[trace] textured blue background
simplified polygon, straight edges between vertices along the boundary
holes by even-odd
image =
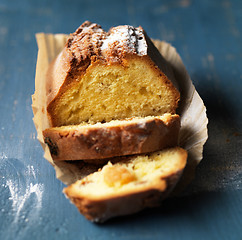
[[[0,199],[0,239],[141,239],[242,239],[242,92],[242,0],[197,1],[193,0],[154,0],[124,1],[92,0],[88,1],[10,0],[0,0]],[[165,201],[162,207],[155,209],[149,209],[135,215],[112,220],[103,225],[89,223],[62,194],[63,184],[55,178],[55,172],[51,165],[42,157],[43,151],[38,141],[32,120],[31,97],[34,91],[34,82],[37,51],[35,36],[36,32],[69,33],[74,31],[85,19],[100,23],[106,31],[113,26],[122,24],[141,25],[151,37],[167,41],[177,48],[199,93],[205,102],[209,120],[209,138],[204,149],[204,159],[198,167],[196,177],[181,197]]]

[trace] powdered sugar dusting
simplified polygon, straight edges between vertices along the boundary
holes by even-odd
[[[144,34],[142,28],[135,28],[131,26],[127,25],[123,25],[125,26],[120,26],[112,28],[109,35],[103,40],[103,43],[100,50],[104,52],[103,54],[105,55],[105,53],[109,51],[114,45],[118,50],[122,50],[128,53],[135,53],[142,56],[147,54],[147,45]]]
[[[13,201],[12,202],[12,209],[15,213],[15,216],[14,221],[17,222],[20,216],[22,211],[24,211],[24,208],[28,201],[32,195],[35,195],[35,199],[33,203],[31,205],[33,210],[35,211],[30,213],[32,214],[28,216],[30,218],[37,215],[42,206],[42,197],[44,189],[44,185],[40,183],[35,183],[29,182],[27,181],[24,185],[17,181],[16,180],[8,179],[6,182],[6,187],[10,188],[9,189],[10,195],[9,200]],[[36,179],[36,174],[33,166],[28,165],[27,167],[26,174],[35,179]]]
[[[137,46],[138,55],[147,55],[147,45],[143,31],[144,30],[142,30],[139,28],[135,28],[135,32],[137,37],[137,43],[136,48]]]
[[[42,205],[42,198],[43,188],[43,184],[34,184],[30,183],[27,187],[24,194],[23,195],[19,194],[19,189],[16,183],[12,182],[12,180],[7,180],[6,184],[9,188],[11,196],[9,199],[12,200],[12,207],[15,212],[16,212],[15,218],[15,222],[17,221],[20,215],[20,213],[24,206],[26,202],[32,194],[35,194],[37,199],[36,203],[35,210],[38,211]]]
[[[137,55],[142,56],[147,55],[147,48],[148,48],[144,31],[141,27],[135,28],[132,26],[127,25],[114,27],[107,32],[102,29],[100,25],[86,21],[70,36],[68,40],[66,45],[66,49],[70,57],[72,66],[76,66],[78,67],[80,63],[87,59],[99,59],[107,61],[108,63],[113,62],[117,62],[122,61],[123,57],[127,54]],[[60,61],[58,56],[57,61]],[[60,59],[62,59],[61,54]]]

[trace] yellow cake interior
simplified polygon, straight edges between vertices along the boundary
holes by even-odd
[[[101,63],[90,65],[83,76],[79,76],[71,87],[67,88],[60,98],[55,101],[54,110],[55,119],[58,119],[57,126],[76,124],[83,122],[95,123],[98,122],[107,122],[112,120],[133,117],[157,116],[169,112],[174,113],[178,103],[179,94],[167,80],[165,76],[160,74],[154,67],[151,68],[150,63],[139,57],[134,56],[125,63],[125,66],[120,64],[107,64]]]
[[[160,190],[165,189],[166,185],[165,181],[160,181],[160,179],[165,179],[166,177],[176,173],[183,169],[186,163],[186,151],[180,148],[171,148],[159,152],[131,157],[127,160],[112,164],[110,162],[99,171],[92,174],[83,179],[76,182],[75,184],[71,185],[72,191],[79,195],[92,197],[94,198],[111,196],[128,192],[133,192],[140,189],[152,188],[152,186],[157,189],[157,182]]]

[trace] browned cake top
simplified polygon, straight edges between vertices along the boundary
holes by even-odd
[[[107,33],[98,24],[85,21],[69,38],[66,45],[66,49],[70,55],[72,64],[77,66],[86,60],[91,60],[91,58],[95,58],[110,62],[115,62],[122,61],[123,56],[128,53],[130,54],[145,55],[147,54],[147,46],[145,38],[144,31],[141,27],[135,28],[131,26],[127,25],[115,27],[111,28]]]

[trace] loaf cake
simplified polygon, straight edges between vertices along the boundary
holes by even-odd
[[[87,219],[97,222],[103,222],[113,217],[134,213],[148,207],[160,206],[161,202],[171,191],[179,179],[186,164],[187,152],[179,147],[167,149],[149,154],[129,157],[117,162],[113,159],[99,171],[89,175],[64,189],[64,193]]]
[[[48,71],[47,76],[46,88],[47,92],[47,110],[50,123],[52,127],[57,127],[66,125],[79,124],[83,122],[96,123],[135,117],[159,116],[165,113],[175,114],[180,96],[178,90],[174,86],[174,76],[168,64],[155,47],[147,35],[141,27],[135,28],[127,25],[115,27],[106,32],[97,24],[86,21],[69,38],[63,50],[51,65]]]
[[[100,163],[99,159],[108,158],[115,156],[130,155],[156,151],[170,147],[177,146],[178,142],[178,137],[180,126],[180,119],[179,115],[165,114],[161,116],[140,118],[139,116],[131,119],[122,120],[114,120],[110,122],[91,124],[85,123],[78,125],[73,125],[49,128],[43,131],[45,142],[49,147],[53,160],[62,160],[97,159],[96,163]]]
[[[101,169],[65,188],[64,193],[75,204],[82,214],[92,221],[102,222],[112,217],[134,213],[146,207],[157,206],[171,191],[179,179],[186,164],[187,152],[177,146],[180,126],[180,117],[176,115],[180,94],[176,86],[174,76],[171,68],[155,47],[143,29],[125,25],[111,28],[107,33],[97,24],[86,21],[69,37],[63,50],[51,64],[46,76],[46,86],[47,98],[46,107],[50,128],[43,130],[44,141],[49,147],[53,161],[68,160],[80,160],[100,164],[104,161],[106,165]]]

